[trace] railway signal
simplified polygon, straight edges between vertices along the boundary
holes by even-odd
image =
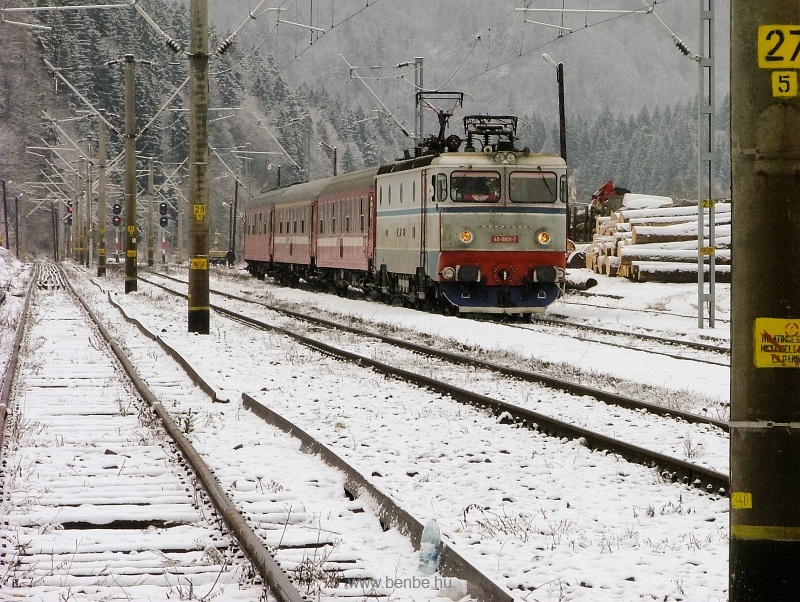
[[[161,216],[166,216],[168,212],[168,204],[165,202],[161,202],[159,206],[159,212]]]
[[[66,223],[71,226],[73,222],[73,205],[71,201],[68,201],[67,206],[67,210]]]
[[[121,217],[118,215],[114,215],[112,218],[112,225],[116,227],[119,227],[121,223]]]
[[[161,216],[159,220],[159,224],[162,228],[166,228],[168,225],[168,217],[164,216]]]

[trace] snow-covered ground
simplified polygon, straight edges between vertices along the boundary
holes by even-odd
[[[421,520],[437,514],[446,537],[465,553],[472,554],[493,578],[510,586],[528,588],[514,591],[516,600],[581,600],[599,602],[647,600],[717,601],[727,599],[728,502],[677,486],[657,483],[650,471],[590,452],[577,443],[565,445],[526,431],[513,431],[481,414],[423,392],[419,399],[400,398],[409,388],[382,379],[342,373],[337,363],[297,349],[274,336],[241,340],[245,333],[213,323],[209,337],[185,334],[185,323],[175,322],[163,304],[153,307],[153,294],[142,284],[139,292],[123,296],[120,279],[103,285],[117,289],[125,308],[166,331],[164,336],[194,355],[207,372],[217,371],[220,388],[230,388],[232,400],[240,390],[257,391],[267,404],[324,438],[368,474],[378,471],[380,484]],[[691,391],[726,402],[729,395],[729,370],[718,366],[685,368],[686,362],[660,356],[632,361],[631,351],[602,345],[584,345],[570,339],[493,323],[431,315],[411,310],[270,286],[246,277],[230,280],[225,269],[211,279],[214,288],[244,291],[378,322],[498,353],[512,351],[528,358],[567,364],[671,390]],[[598,277],[598,286],[554,304],[553,313],[577,315],[607,327],[656,330],[697,338],[705,336],[728,340],[730,285],[717,285],[717,327],[697,328],[697,285],[667,285]],[[259,372],[248,378],[227,365],[242,356],[221,357],[224,349],[243,345],[252,359],[257,353]],[[598,311],[571,301],[611,302],[613,309]],[[465,461],[457,452],[472,445],[478,461]],[[413,599],[413,592],[395,591],[392,600]],[[633,314],[630,309],[665,310],[670,313]],[[309,372],[308,362],[314,362],[315,379],[297,375]],[[0,283],[10,271],[0,258]],[[185,305],[177,310],[185,316]]]

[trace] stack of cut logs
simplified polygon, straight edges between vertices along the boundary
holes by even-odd
[[[630,209],[622,208],[607,217],[598,217],[592,242],[586,250],[586,267],[599,274],[624,277],[638,282],[696,282],[698,275],[698,206],[691,206]],[[730,282],[731,244],[731,203],[717,203],[714,208],[715,218],[715,244],[712,250],[709,241],[709,211],[704,209],[704,253],[714,253],[715,269],[715,280],[719,282]],[[704,261],[704,268],[707,275],[709,268],[709,261]]]

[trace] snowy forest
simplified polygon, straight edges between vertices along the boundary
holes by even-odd
[[[147,160],[153,160],[155,185],[160,195],[174,202],[181,194],[181,164],[188,155],[187,88],[188,62],[184,54],[171,52],[160,35],[133,9],[38,12],[27,21],[52,28],[48,32],[4,24],[0,32],[0,174],[9,183],[8,194],[24,199],[20,212],[43,225],[30,234],[29,249],[48,249],[49,212],[55,190],[64,194],[65,187],[52,182],[54,178],[68,180],[77,154],[68,150],[47,150],[47,146],[64,149],[70,137],[90,154],[96,153],[97,121],[87,115],[87,100],[96,108],[106,110],[117,131],[109,131],[108,158],[116,157],[123,148],[124,99],[123,56],[135,55],[137,148],[140,191],[148,189]],[[223,56],[216,53],[210,64],[211,110],[209,128],[212,149],[211,198],[216,207],[212,221],[223,231],[229,215],[221,202],[232,199],[235,176],[243,185],[246,198],[280,185],[332,175],[335,147],[339,173],[394,160],[413,145],[391,115],[362,95],[359,102],[328,91],[323,83],[293,82],[269,49],[236,40]],[[635,192],[684,198],[697,198],[697,104],[694,98],[671,98],[672,102],[639,106],[635,112],[621,106],[602,106],[596,113],[567,111],[567,142],[573,201],[587,203],[592,192],[608,180]],[[558,114],[548,105],[540,112],[531,112],[531,104],[520,112],[520,142],[536,151],[559,152]],[[724,198],[730,195],[729,103],[727,96],[717,109],[715,137],[717,195]],[[184,5],[163,0],[140,1],[149,16],[186,49],[189,15]],[[212,24],[210,35],[213,50],[231,33]],[[77,1],[38,0],[37,6],[83,4]],[[449,128],[460,135],[460,113],[456,112]],[[108,180],[119,187],[123,173],[111,170]],[[111,188],[109,203],[121,194],[121,188]],[[425,125],[432,129],[435,120],[429,116]],[[35,183],[51,180],[48,186]]]

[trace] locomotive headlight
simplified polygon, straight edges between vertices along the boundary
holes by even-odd
[[[463,230],[465,231],[460,232],[459,237],[460,242],[465,243],[463,244],[468,244],[472,242],[474,237],[473,236],[472,232],[468,230]]]
[[[505,152],[499,151],[494,156],[494,161],[499,164],[516,164],[517,160],[516,154],[512,152]]]
[[[544,230],[537,233],[536,238],[540,245],[548,245],[551,241],[551,236],[549,232]]]
[[[447,280],[451,280],[455,278],[456,272],[455,268],[448,266],[449,267],[445,267],[442,271],[442,277]]]

